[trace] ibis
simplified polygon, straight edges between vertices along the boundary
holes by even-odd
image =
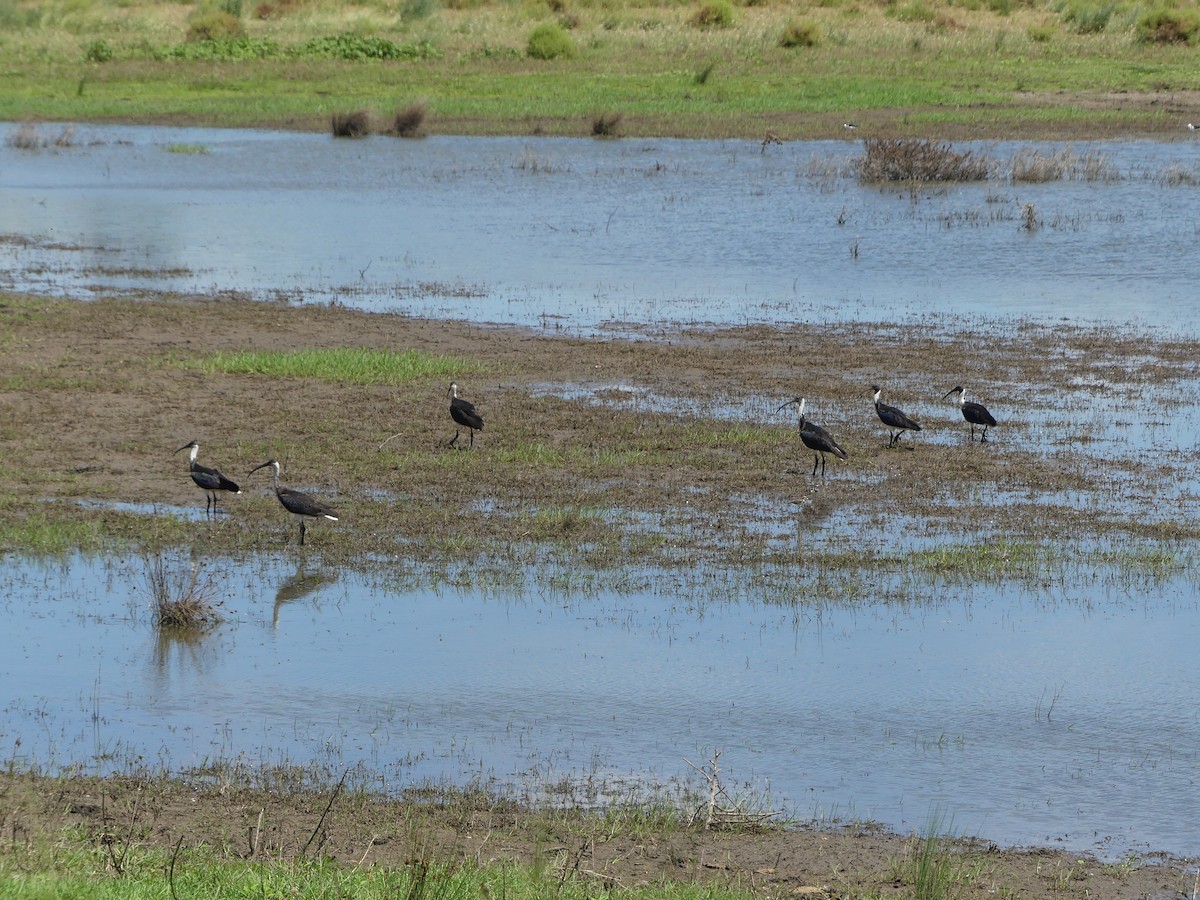
[[[827,430],[821,426],[806,419],[804,411],[806,402],[805,398],[798,397],[782,405],[777,411],[778,412],[793,404],[799,404],[799,413],[798,426],[801,439],[805,446],[814,452],[814,466],[810,477],[816,475],[819,460],[822,476],[825,476],[826,454],[831,453],[843,460],[847,459],[847,454]]]
[[[223,491],[240,495],[241,491],[239,486],[216,469],[201,465],[197,461],[199,450],[199,443],[194,440],[173,452],[176,454],[184,450],[189,450],[189,474],[194,483],[206,493],[206,516],[210,515],[210,509],[215,516],[217,510],[217,492]]]
[[[874,393],[874,406],[880,420],[890,429],[897,429],[890,436],[888,447],[894,447],[898,444],[905,430],[921,431],[921,426],[898,408],[881,402],[880,397],[883,388],[876,384],[871,386]]]
[[[475,431],[484,429],[484,422],[472,403],[458,396],[458,387],[456,383],[452,383],[449,388],[449,393],[451,397],[450,412],[451,417],[457,426],[455,436],[448,442],[447,446],[453,446],[460,436],[459,427],[468,429],[470,436],[470,448],[473,448],[473,439]]]
[[[275,493],[281,505],[300,522],[300,546],[304,546],[307,518],[322,518],[332,521],[339,521],[335,508],[307,494],[288,488],[280,487],[279,482],[280,465],[276,459],[272,458],[251,470],[251,473],[270,466],[273,470],[273,481]]]
[[[991,413],[980,403],[966,400],[965,389],[962,385],[954,387],[942,399],[947,399],[956,393],[963,417],[971,426],[970,441],[974,441],[974,431],[976,426],[982,426],[981,443],[987,442],[987,429],[998,424]]]

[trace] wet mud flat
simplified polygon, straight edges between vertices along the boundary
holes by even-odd
[[[247,474],[270,457],[282,461],[282,483],[313,493],[339,508],[341,522],[314,524],[306,547],[337,563],[396,561],[461,579],[518,579],[539,565],[599,582],[669,569],[694,587],[733,569],[777,573],[791,587],[780,599],[801,601],[814,584],[828,600],[829,576],[840,573],[838,592],[877,590],[881,573],[918,569],[973,578],[1060,575],[1081,563],[1115,564],[1137,576],[1188,563],[1197,529],[1196,417],[1175,399],[1194,388],[1195,337],[1061,323],[924,321],[918,324],[655,329],[641,339],[579,338],[543,331],[231,299],[165,297],[87,302],[6,296],[0,304],[0,335],[4,342],[6,545],[12,551],[52,526],[93,545],[191,546],[210,554],[256,553],[296,542],[295,529],[271,494],[269,473]],[[449,362],[453,376],[420,376],[402,383],[348,384],[333,378],[206,372],[204,364],[220,353],[349,347],[425,353]],[[223,497],[218,527],[139,511],[157,504],[203,511],[204,495],[188,480],[186,455],[172,452],[192,439],[203,447],[199,459],[241,482],[243,494]],[[849,455],[813,477],[814,454],[800,443],[795,408],[778,408],[799,395],[807,399],[806,416],[829,430]],[[453,379],[486,420],[472,450],[446,446],[455,433],[446,390]],[[873,409],[871,385],[923,426],[888,448],[890,432]],[[981,444],[946,391],[960,384],[999,422]]]

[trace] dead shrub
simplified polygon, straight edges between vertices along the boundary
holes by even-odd
[[[593,117],[591,131],[592,135],[596,137],[614,137],[618,135],[619,126],[622,119],[622,114],[613,112],[606,112]]]
[[[969,151],[955,152],[949,145],[914,139],[895,139],[869,138],[864,141],[866,154],[859,164],[859,178],[868,182],[969,182],[986,180],[991,168],[990,159]]]
[[[343,137],[354,138],[366,136],[370,133],[370,117],[368,112],[361,110],[349,113],[333,113],[331,120],[332,133],[334,137]]]
[[[396,136],[408,138],[418,137],[422,134],[421,130],[427,115],[427,106],[421,102],[415,102],[399,110],[395,114],[390,133]]]

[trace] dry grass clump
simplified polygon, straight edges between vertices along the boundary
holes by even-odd
[[[969,182],[986,180],[993,165],[988,158],[969,151],[957,152],[948,145],[924,140],[869,138],[864,141],[866,154],[859,164],[859,176],[861,180],[871,182]]]
[[[1050,153],[1034,149],[1023,149],[1013,157],[1011,178],[1012,182],[1043,183],[1065,179],[1095,182],[1111,182],[1120,180],[1120,176],[1106,157],[1093,151],[1081,154],[1065,149]]]
[[[691,17],[690,21],[693,26],[700,28],[726,28],[732,26],[734,17],[732,4],[727,0],[711,0],[699,8]]]
[[[422,127],[427,115],[427,106],[421,102],[414,102],[404,108],[397,110],[394,117],[390,133],[396,136],[410,138],[420,136]]]
[[[785,27],[779,39],[779,45],[784,48],[814,47],[820,44],[822,39],[822,31],[819,24],[810,20],[790,21]]]
[[[199,567],[193,564],[186,573],[171,572],[160,556],[146,561],[146,584],[150,596],[153,621],[156,628],[187,630],[206,629],[214,627],[224,620],[218,609],[220,604],[211,600],[216,588],[210,578],[201,578]]]
[[[24,150],[36,150],[50,146],[61,148],[74,146],[76,142],[76,130],[74,126],[65,126],[56,137],[51,138],[43,135],[37,126],[29,122],[23,122],[18,127],[16,131],[9,134],[6,139],[7,145],[15,149]]]
[[[592,121],[591,134],[596,137],[614,137],[618,135],[619,126],[622,119],[622,114],[615,112],[607,112],[596,115]]]
[[[365,136],[370,133],[370,114],[362,109],[351,113],[334,113],[331,118],[332,133],[334,137],[346,137],[353,138]]]

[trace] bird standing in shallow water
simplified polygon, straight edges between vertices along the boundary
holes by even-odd
[[[296,517],[300,524],[300,547],[305,544],[306,518],[323,518],[333,521],[339,521],[335,508],[304,493],[292,489],[279,487],[280,464],[273,458],[251,470],[250,474],[263,468],[272,467],[274,490],[282,506],[290,513]]]
[[[458,397],[458,387],[456,383],[452,383],[448,389],[451,397],[450,414],[456,425],[468,429],[470,436],[470,448],[473,448],[473,439],[475,431],[484,429],[484,422],[472,403],[464,399]],[[453,446],[461,433],[457,427],[455,435],[446,446]]]
[[[998,424],[993,416],[982,404],[972,401],[967,401],[965,397],[965,390],[963,386],[956,386],[942,398],[946,399],[958,393],[958,400],[964,419],[971,425],[970,439],[973,443],[974,437],[974,431],[976,424],[983,427],[980,443],[987,442],[987,429]]]
[[[213,515],[217,510],[217,491],[224,491],[236,494],[242,493],[240,487],[221,473],[216,469],[198,464],[197,459],[200,445],[194,440],[173,452],[176,454],[184,450],[190,450],[189,457],[189,474],[194,483],[206,492],[206,517],[211,509]]]
[[[895,433],[891,434],[888,446],[889,448],[897,445],[905,430],[922,431],[921,426],[898,408],[882,403],[880,399],[882,388],[878,385],[872,385],[875,409],[880,420],[891,429],[897,429]]]
[[[799,404],[799,413],[798,426],[801,439],[805,446],[814,452],[814,466],[810,477],[815,476],[819,460],[822,476],[825,472],[826,459],[825,454],[830,453],[843,460],[847,459],[847,454],[840,446],[828,431],[821,426],[806,419],[804,412],[806,401],[804,397],[798,397],[782,405],[777,411],[778,412],[793,404]]]

